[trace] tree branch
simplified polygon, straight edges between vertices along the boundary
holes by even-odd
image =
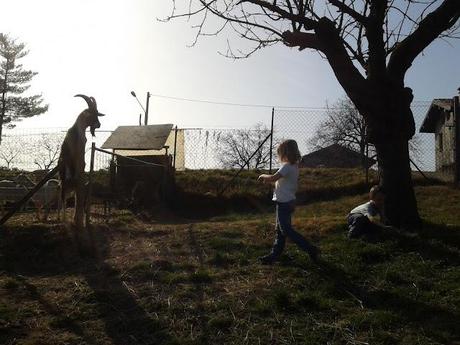
[[[305,17],[302,13],[296,14],[291,13],[282,9],[274,4],[268,2],[263,0],[241,0],[241,3],[245,2],[250,3],[261,6],[261,7],[269,10],[280,15],[283,18],[285,18],[303,25],[306,30],[313,30],[317,26],[318,22],[314,20]]]
[[[403,83],[405,74],[412,64],[415,58],[432,42],[445,31],[454,26],[460,17],[460,0],[445,0],[439,7],[424,18],[420,23],[418,27],[413,33],[408,36],[396,46],[392,54],[388,63],[388,73],[398,82]]]
[[[303,50],[309,48],[317,50],[322,51],[322,46],[320,42],[317,37],[317,35],[312,33],[298,32],[285,31],[282,35],[283,41],[284,44],[290,47],[299,47],[299,50]]]
[[[367,17],[364,16],[345,4],[345,3],[338,0],[328,0],[329,3],[338,8],[340,12],[345,13],[349,15],[354,19],[365,26],[367,23]]]
[[[321,50],[326,56],[339,82],[352,100],[358,106],[362,106],[362,95],[366,93],[366,81],[353,63],[345,47],[337,29],[332,21],[324,17],[319,20],[319,24],[315,31],[316,36],[320,43]]]

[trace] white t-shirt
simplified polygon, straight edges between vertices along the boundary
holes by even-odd
[[[288,202],[296,199],[296,193],[298,185],[299,168],[297,164],[284,163],[282,167],[277,171],[282,177],[275,182],[275,188],[272,200],[278,202]]]
[[[380,212],[373,201],[369,201],[369,202],[363,204],[356,207],[350,211],[350,214],[361,214],[367,217],[371,220],[377,218],[381,218],[381,214]]]

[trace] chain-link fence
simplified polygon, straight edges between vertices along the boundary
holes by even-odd
[[[63,142],[67,129],[63,128],[27,128],[23,129],[4,129],[0,145],[0,167],[4,169],[15,169],[23,171],[48,170],[56,166],[59,156],[62,142]],[[108,137],[112,131],[97,130],[95,139],[96,145],[100,146]],[[91,135],[87,135],[88,140],[86,150],[86,160],[88,163],[91,143]]]
[[[295,139],[303,156],[333,144],[338,143],[360,154],[359,142],[366,134],[355,130],[361,124],[343,115],[348,109],[322,109],[274,109],[273,112],[267,110],[267,122],[258,123],[248,128],[187,128],[179,129],[177,134],[174,129],[168,139],[168,153],[173,156],[177,170],[192,169],[238,169],[244,166],[248,169],[267,169],[270,163],[270,139],[266,140],[271,132],[271,121],[273,113],[273,149],[276,153],[276,146],[284,139]],[[66,129],[62,128],[37,129],[5,130],[0,145],[0,167],[7,169],[16,169],[29,171],[50,169],[56,165],[62,141],[65,135]],[[415,165],[423,171],[435,171],[435,143],[433,134],[419,133],[418,131],[429,108],[429,102],[415,102],[412,108],[416,124],[417,132],[411,144],[411,157]],[[112,131],[98,130],[94,139],[98,148],[108,138]],[[95,170],[107,169],[110,163],[107,157],[95,160]],[[87,153],[88,162],[91,139],[88,134]],[[274,165],[276,165],[276,154],[273,153]],[[373,151],[370,147],[369,156],[373,157]],[[346,120],[337,120],[337,114]],[[328,165],[320,162],[316,165]]]
[[[369,157],[366,166],[376,162],[375,152],[371,145],[359,146],[366,143],[365,127],[358,113],[343,114],[351,110],[342,108],[319,109],[275,109],[271,112],[267,112],[267,120],[265,124],[259,123],[249,128],[233,129],[215,129],[205,128],[185,130],[185,169],[238,169],[244,167],[248,169],[268,169],[270,162],[270,140],[263,142],[271,132],[271,119],[273,114],[273,166],[277,166],[276,157],[276,146],[285,139],[293,139],[297,141],[306,167],[354,167],[359,168],[363,163],[361,153]],[[410,152],[413,170],[421,170],[425,172],[435,172],[435,139],[434,134],[418,132],[430,106],[430,102],[415,102],[412,108],[417,132],[410,144]],[[329,146],[334,146],[331,151],[321,150]],[[259,148],[258,152],[251,158],[251,155]],[[334,143],[342,147],[338,150]]]
[[[217,169],[265,169],[277,167],[276,146],[285,139],[296,139],[302,155],[302,166],[307,167],[349,167],[360,168],[364,165],[369,166],[375,163],[374,150],[370,147],[361,145],[366,136],[365,129],[357,116],[345,106],[340,108],[296,109],[267,109],[267,120],[263,123],[258,123],[248,128],[173,128],[166,142],[165,148],[153,153],[141,151],[137,154],[130,151],[129,155],[154,156],[168,157],[176,170]],[[29,189],[42,178],[45,172],[56,166],[60,151],[60,147],[66,133],[65,128],[49,128],[45,129],[4,129],[0,149],[0,180],[9,180],[16,181],[17,195],[25,193],[23,182],[19,183],[19,176],[25,173]],[[434,134],[419,133],[419,129],[427,114],[431,102],[414,102],[412,109],[417,129],[417,133],[410,146],[413,171],[434,172],[436,169],[436,153],[439,147]],[[113,155],[99,153],[95,157],[94,164],[96,193],[102,201],[110,191],[113,163]],[[98,130],[94,139],[88,134],[86,155],[87,171],[89,167],[92,139],[99,149],[113,131],[109,130]],[[16,202],[0,195],[0,199],[2,206],[7,202]],[[363,152],[367,156],[367,160],[362,160]]]
[[[293,110],[279,109],[274,109],[274,141],[280,141],[288,138],[296,140],[303,157],[304,166],[311,167],[319,166],[332,167],[358,167],[363,164],[360,157],[361,153],[368,156],[370,160],[366,165],[371,165],[375,160],[375,153],[371,145],[366,146],[366,129],[363,119],[356,110],[345,106],[341,108],[319,109],[297,109]],[[413,170],[420,170],[428,172],[435,172],[435,139],[433,134],[418,132],[430,106],[430,102],[415,102],[412,107],[416,128],[416,134],[410,143],[410,153]],[[320,150],[338,143],[342,148],[335,146],[327,150]],[[343,147],[350,149],[344,151]]]

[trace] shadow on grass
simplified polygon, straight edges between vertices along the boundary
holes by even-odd
[[[229,196],[225,195],[220,196],[213,194],[205,194],[189,192],[180,192],[174,205],[173,208],[178,216],[194,219],[206,219],[230,213],[237,213],[244,214],[272,212],[273,204],[271,200],[272,196],[272,191],[251,194],[247,193],[234,194]],[[310,203],[310,202],[334,200],[343,196],[350,196],[362,194],[367,192],[369,188],[367,184],[363,182],[347,186],[339,187],[331,187],[302,190],[297,193],[297,200],[299,205]]]
[[[207,316],[204,304],[205,297],[204,294],[204,284],[211,281],[211,277],[203,270],[204,264],[204,259],[203,252],[202,248],[197,239],[193,224],[188,227],[188,242],[192,255],[198,259],[199,266],[199,270],[193,275],[191,280],[194,285],[197,297],[198,306],[197,307],[199,329],[201,329],[202,333],[199,340],[202,344],[208,343],[210,335],[208,327],[208,316]]]
[[[397,314],[402,319],[403,323],[415,329],[422,330],[424,334],[434,338],[441,343],[450,343],[455,339],[459,340],[460,334],[460,330],[458,327],[458,321],[460,318],[460,314],[448,310],[443,308],[412,299],[402,294],[399,294],[388,291],[376,290],[378,291],[368,291],[364,297],[366,309],[390,310]]]
[[[82,233],[71,235],[61,227],[34,226],[26,228],[12,228],[4,229],[0,235],[0,253],[1,257],[0,268],[24,287],[28,293],[28,298],[37,301],[43,309],[51,318],[60,320],[57,327],[68,331],[83,339],[90,344],[96,343],[91,338],[89,333],[78,321],[68,317],[61,317],[65,313],[57,304],[43,297],[31,281],[35,277],[47,277],[60,276],[64,279],[68,275],[82,275],[92,291],[92,302],[97,311],[97,315],[104,323],[106,335],[111,338],[113,344],[163,344],[171,341],[171,337],[158,321],[152,319],[138,303],[127,285],[120,279],[116,270],[105,262],[109,254],[110,248],[110,243],[108,239],[108,228],[98,227],[91,229],[86,234]],[[72,316],[78,319],[77,313]]]
[[[460,330],[457,326],[460,318],[460,314],[438,306],[431,305],[422,301],[418,301],[416,297],[414,299],[407,296],[403,290],[399,293],[393,291],[383,290],[371,290],[359,285],[355,282],[339,267],[327,262],[321,261],[318,265],[319,271],[319,275],[333,283],[338,292],[349,296],[358,303],[361,308],[385,311],[389,310],[396,314],[400,318],[401,322],[417,330],[423,330],[424,333],[443,343],[451,341],[460,337]]]
[[[444,224],[438,224],[425,221],[422,229],[419,233],[419,236],[423,239],[427,240],[431,239],[439,241],[449,246],[453,246],[460,249],[460,226],[448,226]]]
[[[363,241],[374,244],[383,243],[389,241],[393,241],[397,250],[404,252],[414,252],[418,253],[425,259],[439,261],[444,264],[451,265],[460,265],[460,226],[449,227],[445,225],[431,223],[425,222],[423,228],[416,233],[409,233],[402,230],[381,230],[354,240]]]

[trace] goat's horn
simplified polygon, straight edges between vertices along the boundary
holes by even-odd
[[[97,109],[97,105],[96,101],[94,97],[90,97],[91,102],[92,101],[94,108],[95,109]]]
[[[73,97],[79,97],[83,98],[86,102],[88,106],[89,109],[93,109],[95,106],[95,105],[91,99],[93,97],[89,97],[85,95],[81,94],[78,94]]]

